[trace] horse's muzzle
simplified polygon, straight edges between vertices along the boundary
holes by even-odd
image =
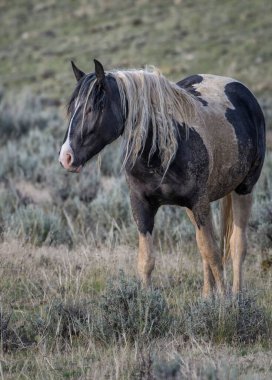
[[[59,161],[64,168],[68,170],[73,167],[74,156],[72,151],[71,150],[67,151],[67,149],[65,152],[63,148],[62,147],[59,157]]]

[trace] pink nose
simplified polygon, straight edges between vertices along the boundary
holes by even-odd
[[[66,169],[70,169],[72,166],[74,160],[73,157],[73,153],[70,151],[65,151],[67,152],[62,152],[64,153],[60,155],[60,162],[63,166]]]

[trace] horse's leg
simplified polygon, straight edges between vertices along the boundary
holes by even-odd
[[[151,274],[155,266],[155,257],[153,247],[153,242],[152,235],[148,232],[147,234],[143,234],[139,231],[139,240],[138,263],[138,270],[139,276],[141,280],[145,286],[149,286],[151,282]]]
[[[149,203],[140,199],[136,196],[134,194],[130,194],[132,210],[133,216],[138,228],[139,238],[138,265],[138,270],[139,276],[144,285],[150,285],[151,279],[151,274],[155,266],[155,257],[153,247],[153,240],[152,235],[154,224],[154,218],[158,208],[150,205]]]
[[[205,219],[205,223],[199,227],[195,221],[195,218],[193,214],[190,210],[187,210],[188,215],[193,222],[195,226],[196,232],[196,236],[197,244],[203,260],[204,278],[203,295],[206,297],[210,296],[212,292],[214,284],[215,283],[220,294],[224,294],[223,268],[222,263],[222,258],[216,241],[212,219],[212,214],[209,208],[209,212]]]
[[[241,291],[242,283],[242,264],[246,255],[247,245],[246,231],[250,214],[252,203],[252,193],[245,195],[240,195],[233,191],[232,196],[233,218],[233,231],[230,240],[230,245],[233,268],[233,285],[232,290],[234,294],[235,294]]]
[[[206,259],[202,254],[203,268],[204,281],[203,290],[203,295],[206,296],[212,294],[215,282],[213,275],[207,260]],[[194,216],[191,210],[187,209],[186,210],[187,214],[190,219],[196,230],[196,236],[198,228],[194,218]]]

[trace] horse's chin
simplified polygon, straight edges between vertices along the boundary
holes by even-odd
[[[85,166],[96,157],[97,157],[98,152],[97,154],[91,155],[90,157],[86,158],[86,157],[80,160],[76,160],[78,161],[75,163],[79,164],[80,162],[80,165],[73,166],[68,169],[69,172],[76,173],[80,173]]]
[[[75,173],[80,173],[83,167],[83,165],[81,165],[77,167],[73,167],[67,170],[70,172]]]

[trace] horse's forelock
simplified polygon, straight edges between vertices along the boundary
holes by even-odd
[[[88,94],[90,87],[94,81],[95,77],[94,73],[90,73],[92,74],[87,74],[83,79],[78,82],[76,86],[68,103],[67,108],[68,114],[70,114],[71,113],[73,109],[73,105],[76,103],[84,103],[87,99],[88,101]]]

